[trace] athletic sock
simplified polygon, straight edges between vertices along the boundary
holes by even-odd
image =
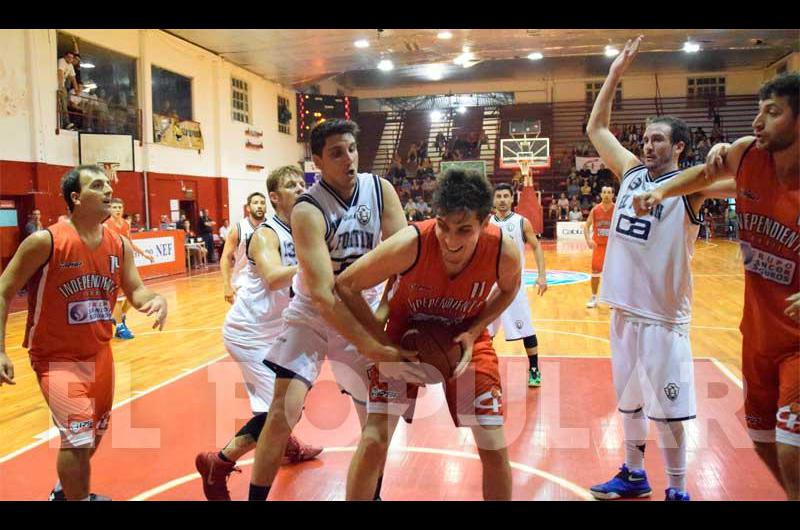
[[[533,354],[535,355],[528,355],[529,365],[529,369],[534,369],[534,368],[538,369],[538,354]]]
[[[222,451],[221,450],[218,454],[219,458],[225,462],[231,463],[235,463],[236,462],[229,459],[224,455]]]
[[[381,475],[378,480],[376,486],[375,492],[374,493],[373,500],[381,500],[380,494],[381,492],[383,475]]]
[[[683,422],[678,421],[676,422],[657,422],[665,465],[665,470],[668,480],[668,487],[672,488],[676,488],[681,491],[686,491],[687,452],[685,432]]]
[[[632,413],[622,413],[622,424],[624,433],[625,447],[625,465],[632,471],[641,471],[644,467],[644,456],[649,423],[647,418],[640,409],[639,411]]]
[[[53,491],[57,493],[63,490],[60,480],[58,480],[53,488]]]
[[[258,486],[251,483],[249,487],[249,492],[248,501],[266,501],[268,494],[269,494],[270,486]]]

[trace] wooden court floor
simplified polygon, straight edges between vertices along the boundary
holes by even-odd
[[[234,363],[227,363],[220,330],[228,305],[223,301],[220,273],[216,270],[189,276],[157,280],[149,284],[168,299],[170,315],[164,332],[152,332],[146,317],[132,312],[127,321],[137,338],[113,343],[117,370],[114,424],[129,427],[151,447],[128,448],[126,442],[104,443],[97,457],[95,482],[111,484],[100,477],[124,468],[135,482],[137,474],[155,475],[136,463],[148,450],[161,457],[144,459],[156,463],[172,462],[149,487],[124,488],[113,493],[119,498],[202,499],[192,463],[195,451],[214,449],[248,416],[243,388],[237,388],[228,409],[220,404],[219,392],[211,382],[220,370],[236,375]],[[551,286],[542,298],[528,288],[542,359],[544,379],[541,390],[527,390],[517,373],[524,373],[523,345],[496,337],[495,346],[508,372],[509,410],[515,433],[509,435],[515,472],[515,499],[582,499],[591,483],[610,478],[621,461],[620,430],[615,415],[609,363],[608,308],[587,309],[584,305],[590,293],[588,280]],[[703,499],[779,499],[783,496],[741,434],[740,323],[744,278],[737,244],[726,240],[698,241],[693,266],[695,287],[694,316],[691,335],[697,370],[699,407],[711,420],[698,423],[690,464],[690,483]],[[7,341],[16,369],[17,386],[0,388],[0,499],[42,498],[55,480],[53,436],[47,409],[21,344],[25,311],[10,314]],[[402,477],[411,463],[443,479],[433,485],[464,484],[463,490],[431,493],[428,498],[479,499],[480,469],[467,431],[456,430],[435,406],[432,414],[401,430],[390,456],[391,479],[386,482],[386,498],[415,498],[415,480]],[[326,381],[312,392],[306,414],[297,431],[309,441],[330,447],[320,460],[280,472],[281,488],[274,490],[280,498],[342,498],[347,464],[358,434],[347,400],[337,399],[334,384]],[[548,272],[589,272],[590,250],[545,242],[545,256]],[[652,480],[658,499],[663,481],[658,448],[652,441],[647,461],[655,466]],[[234,498],[243,498],[249,473],[245,460],[243,476],[232,479]],[[728,480],[738,474],[751,478],[751,488],[738,489]],[[569,428],[586,429],[589,440],[570,440]],[[35,482],[21,475],[33,464],[42,473]],[[197,424],[196,436],[190,430],[170,431],[176,420],[187,427]],[[160,429],[158,441],[139,429]],[[527,254],[527,268],[535,270],[532,254]]]

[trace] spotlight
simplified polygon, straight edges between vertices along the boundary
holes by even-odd
[[[699,51],[701,46],[697,43],[688,40],[684,43],[683,47],[683,51],[687,53],[695,53]]]
[[[443,40],[447,40],[451,39],[453,35],[450,31],[442,31],[437,34],[437,38]]]
[[[394,69],[394,66],[392,61],[387,59],[383,59],[378,63],[377,68],[382,71],[390,71]]]
[[[442,117],[442,113],[437,110],[435,110],[430,113],[430,120],[436,122],[441,121]]]
[[[604,52],[606,57],[614,57],[616,56],[620,53],[618,49],[610,45],[607,45]]]
[[[353,45],[357,48],[368,48],[370,45],[369,41],[365,39],[359,39],[361,40],[356,40]]]
[[[533,60],[540,60],[543,58],[543,54],[539,52],[531,52],[527,57],[528,59]]]

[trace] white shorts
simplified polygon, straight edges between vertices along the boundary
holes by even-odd
[[[250,343],[247,347],[233,342],[223,337],[224,345],[233,359],[237,361],[242,373],[253,414],[268,412],[273,398],[276,377],[275,372],[263,364],[263,360],[272,345],[271,343]]]
[[[507,341],[519,340],[536,334],[532,321],[530,306],[525,286],[521,285],[514,300],[496,320],[488,326],[488,330],[491,337],[494,337],[502,326]]]
[[[612,356],[612,373],[620,412],[628,413],[636,412],[643,409],[648,418],[658,421],[680,421],[696,418],[696,403],[693,366],[690,341],[688,333],[688,325],[683,329],[634,317],[614,309],[611,316],[610,341]]]
[[[372,362],[357,352],[356,348],[336,331],[320,321],[308,324],[293,321],[286,322],[279,336],[264,358],[264,362],[273,364],[292,372],[311,387],[318,377],[326,354],[331,363],[331,367],[337,383],[341,390],[349,394],[358,401],[366,403],[368,394],[369,382],[367,371]]]

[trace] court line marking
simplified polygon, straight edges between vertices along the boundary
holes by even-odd
[[[528,465],[510,461],[510,467],[539,477],[556,484],[570,491],[583,500],[595,500],[589,491],[568,480],[558,476]],[[410,446],[390,446],[389,453],[396,452],[405,452],[425,454],[432,454],[477,460],[481,459],[478,454],[444,449]],[[176,487],[200,478],[200,474],[195,472],[175,479],[139,494],[128,500],[133,501],[143,501],[170,490]],[[338,453],[353,452],[357,449],[356,445],[347,447],[335,447],[325,448],[323,453]],[[238,462],[236,466],[243,467],[250,466],[255,462],[252,458]]]
[[[112,406],[113,411],[140,398],[177,381],[187,376],[203,369],[229,356],[226,354],[213,359],[199,366],[188,371],[175,376],[145,390],[132,392],[134,395]],[[18,456],[39,446],[58,435],[58,429],[52,428],[33,436],[38,440],[19,449],[0,457],[0,464],[7,462]]]
[[[610,324],[610,320],[586,320],[564,319],[543,319],[533,318],[532,321],[534,324],[538,322],[559,323],[587,323]],[[726,331],[739,331],[739,327],[710,326],[698,325],[690,325],[690,328],[697,329],[719,330]]]

